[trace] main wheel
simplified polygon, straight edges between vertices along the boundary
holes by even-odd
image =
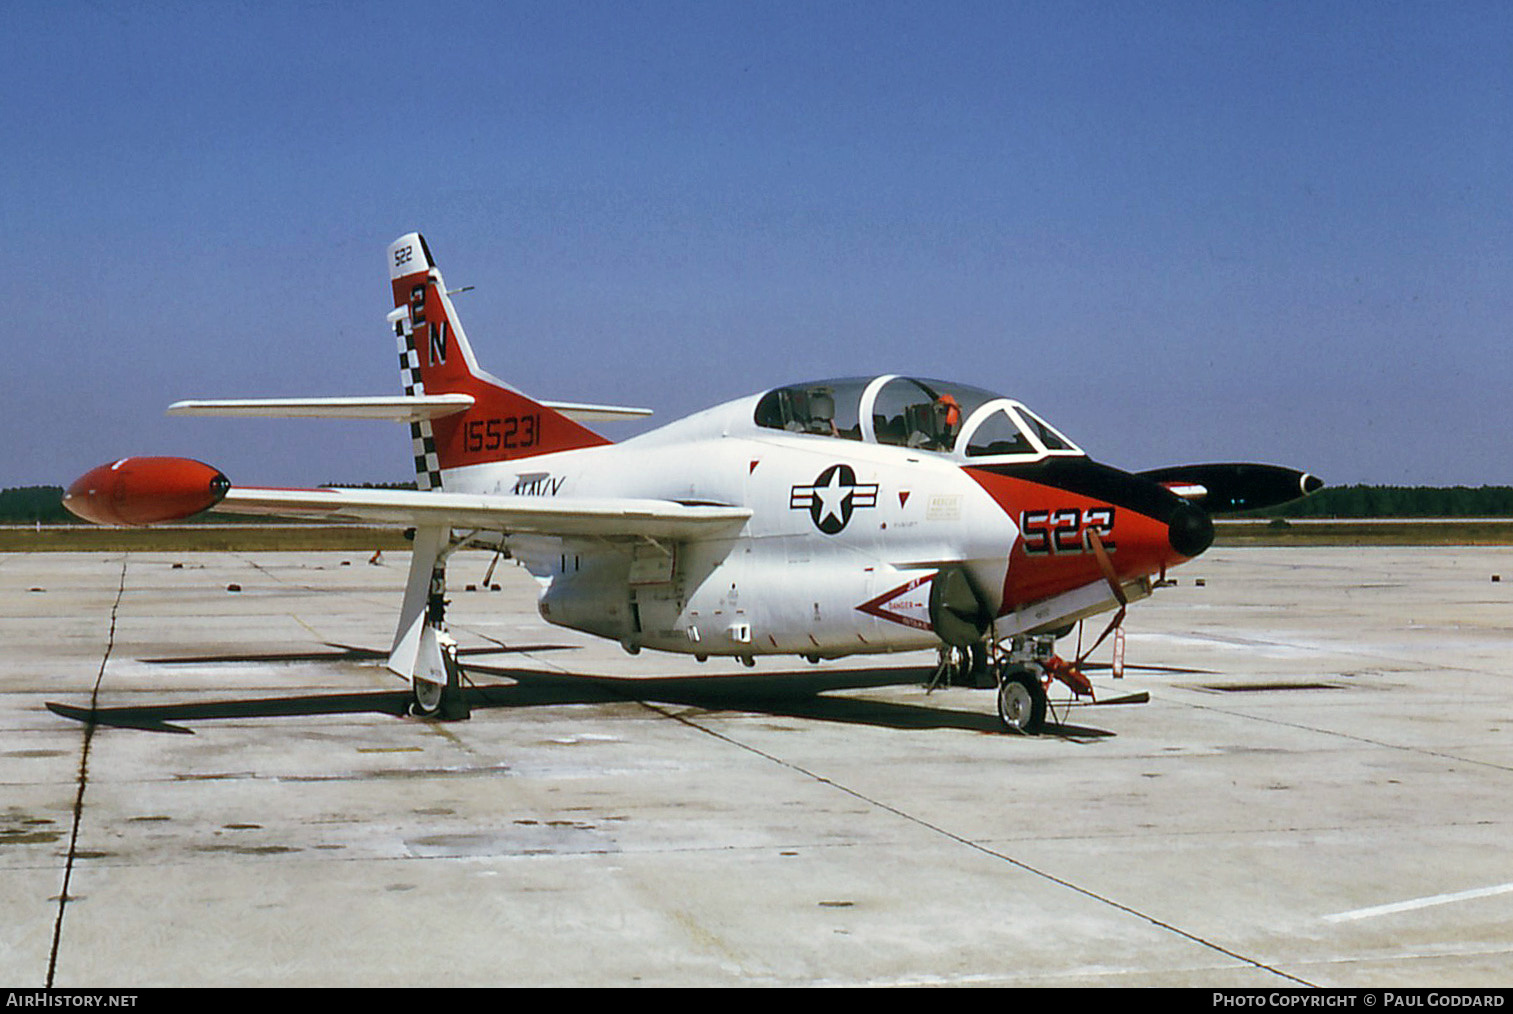
[[[415,677],[412,681],[412,714],[417,717],[432,718],[440,714],[445,691],[444,685]]]
[[[1027,668],[1015,667],[1005,672],[1000,682],[998,692],[998,710],[1000,719],[1008,730],[1027,734],[1037,732],[1044,724],[1047,700],[1045,691],[1037,673]]]

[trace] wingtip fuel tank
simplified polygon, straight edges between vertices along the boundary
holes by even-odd
[[[78,517],[101,525],[142,526],[184,519],[212,507],[222,499],[230,488],[230,481],[215,467],[191,459],[170,457],[128,457],[92,469],[75,481],[65,492],[62,505]]]

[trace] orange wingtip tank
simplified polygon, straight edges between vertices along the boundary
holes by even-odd
[[[184,519],[218,504],[231,486],[223,473],[213,467],[191,459],[167,457],[128,457],[90,470],[74,482],[63,495],[63,506],[80,518],[102,525],[142,526]]]

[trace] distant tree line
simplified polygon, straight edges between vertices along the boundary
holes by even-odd
[[[37,523],[50,524],[78,520],[63,507],[61,501],[63,489],[57,486],[32,486],[6,489],[0,492],[0,523],[15,524],[33,524]]]
[[[1326,488],[1302,500],[1257,512],[1248,516],[1295,518],[1468,518],[1513,516],[1513,486],[1492,486],[1416,487],[1369,485],[1351,485]]]
[[[322,483],[321,488],[351,488],[376,489],[413,490],[417,488],[416,482],[412,480],[407,482],[393,483],[394,482],[382,483],[363,482],[359,483]]]
[[[58,486],[29,486],[0,490],[0,524],[72,524],[83,523],[62,506],[63,488]],[[405,483],[327,483],[328,487],[399,489],[414,489],[417,485],[413,481]],[[190,520],[212,522],[233,520],[244,521],[268,520],[276,523],[278,519],[236,518],[226,515],[212,517],[203,515]]]

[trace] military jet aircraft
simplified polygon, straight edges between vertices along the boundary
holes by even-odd
[[[445,628],[446,560],[463,546],[491,546],[518,559],[540,583],[539,612],[552,623],[619,641],[632,654],[645,648],[754,663],[762,656],[797,655],[815,661],[857,654],[937,649],[945,667],[974,670],[997,689],[999,715],[1009,729],[1031,732],[1043,725],[1052,680],[1091,695],[1082,662],[1057,656],[1054,642],[1084,618],[1112,611],[1115,631],[1128,603],[1149,595],[1168,569],[1203,553],[1213,541],[1212,514],[1269,506],[1306,495],[1323,484],[1310,474],[1277,466],[1234,463],[1184,466],[1134,474],[1101,464],[1020,401],[975,386],[901,375],[835,378],[792,384],[731,401],[615,444],[583,423],[647,415],[646,409],[535,400],[481,369],[423,236],[410,232],[388,250],[402,396],[178,402],[172,414],[390,419],[410,424],[417,490],[236,487],[213,466],[182,458],[128,457],[91,470],[70,486],[63,502],[74,514],[102,524],[139,525],[176,521],[203,511],[387,523],[414,530],[412,559],[387,667],[411,683],[415,715],[457,719],[468,714],[455,647]]]

